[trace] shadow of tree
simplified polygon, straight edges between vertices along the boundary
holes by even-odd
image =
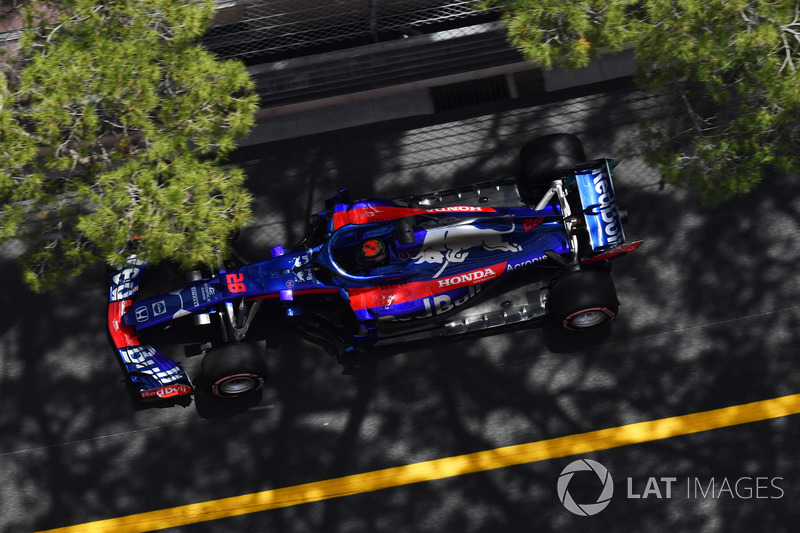
[[[330,356],[293,333],[266,328],[272,384],[248,404],[220,406],[198,395],[195,409],[131,409],[105,335],[105,297],[101,271],[47,296],[34,296],[12,283],[1,296],[0,328],[0,470],[5,473],[7,488],[0,488],[3,530],[11,532],[58,526],[267,490],[351,474],[748,402],[797,392],[800,378],[794,370],[798,325],[796,258],[800,211],[796,182],[776,175],[750,197],[706,211],[687,193],[659,186],[659,179],[628,143],[642,114],[656,114],[660,97],[626,89],[603,94],[588,94],[532,107],[458,117],[459,121],[440,123],[431,118],[374,125],[239,151],[234,161],[246,167],[259,214],[254,224],[265,230],[265,247],[299,240],[307,219],[330,193],[348,186],[356,197],[399,195],[485,180],[515,172],[518,146],[539,134],[565,130],[583,136],[590,157],[614,154],[625,159],[617,170],[619,199],[632,211],[627,236],[646,241],[640,251],[615,263],[614,272],[623,311],[609,330],[588,339],[567,338],[539,326],[501,334],[410,345],[379,357],[366,356],[349,376]],[[589,454],[612,471],[617,487],[611,506],[593,518],[572,516],[557,499],[556,482],[569,457],[183,527],[179,531],[616,531],[621,530],[792,531],[797,520],[795,480],[800,478],[794,450],[799,431],[793,420],[784,418]],[[740,500],[719,498],[627,499],[625,478],[644,484],[649,476],[673,476],[683,481],[780,475],[785,481],[783,498]],[[176,331],[164,349],[180,359],[184,338]],[[0,262],[0,273],[14,279],[12,264]]]

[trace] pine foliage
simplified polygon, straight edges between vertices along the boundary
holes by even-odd
[[[188,267],[212,261],[218,252],[225,253],[227,237],[250,217],[250,197],[243,185],[243,172],[218,164],[252,125],[257,104],[252,81],[241,62],[219,60],[198,43],[214,16],[213,1],[133,0],[68,0],[61,2],[32,2],[25,8],[26,27],[12,69],[0,75],[0,240],[17,239],[24,245],[23,261],[26,282],[36,290],[45,290],[99,262],[118,264],[131,237],[144,237],[137,251],[147,262],[174,261]]]
[[[800,133],[797,126],[800,115],[800,1],[759,0],[487,0],[484,5],[501,5],[510,40],[530,60],[547,68],[585,66],[591,58],[603,52],[627,46],[634,48],[640,68],[638,80],[643,87],[665,89],[675,98],[670,119],[645,133],[641,139],[650,160],[658,165],[667,181],[697,190],[705,202],[712,204],[746,193],[771,172],[795,172],[800,166]]]

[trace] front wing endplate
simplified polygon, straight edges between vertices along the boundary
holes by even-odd
[[[134,255],[131,255],[121,269],[113,269],[110,273],[110,289],[108,313],[108,324],[109,332],[119,358],[128,383],[140,400],[166,399],[189,394],[193,390],[189,379],[182,367],[168,357],[160,353],[151,345],[141,344],[133,328],[122,323],[122,316],[132,304],[133,298],[137,291],[146,265]]]

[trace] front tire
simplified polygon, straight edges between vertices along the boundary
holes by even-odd
[[[600,270],[583,270],[570,273],[556,280],[550,288],[548,299],[550,315],[554,321],[567,330],[576,331],[592,329],[605,325],[615,318],[619,308],[619,303],[612,278],[607,272]]]
[[[262,388],[266,380],[268,370],[265,353],[252,343],[233,343],[210,349],[204,357],[202,363],[202,370],[204,379],[211,393],[215,396],[225,398],[239,397],[253,393]]]

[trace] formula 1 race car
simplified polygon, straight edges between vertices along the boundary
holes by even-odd
[[[618,207],[613,184],[613,161],[605,158],[586,162],[581,142],[573,135],[555,134],[533,140],[521,149],[521,175],[455,189],[391,200],[350,201],[344,191],[329,199],[304,240],[294,248],[274,247],[268,260],[243,265],[221,264],[220,271],[206,277],[195,271],[184,288],[154,297],[135,299],[146,266],[133,253],[125,265],[111,270],[108,325],[129,385],[138,399],[171,398],[192,393],[194,380],[217,397],[239,397],[263,387],[267,370],[265,353],[258,343],[248,342],[248,332],[258,311],[266,314],[268,319],[300,330],[306,337],[343,355],[425,338],[454,336],[547,318],[567,330],[578,331],[603,326],[616,316],[619,306],[608,260],[635,251],[641,242],[628,243],[623,230],[624,213]],[[182,367],[139,338],[142,334],[164,328],[183,316],[191,316],[197,325],[220,321],[223,341],[203,352],[202,379],[190,380]]]

